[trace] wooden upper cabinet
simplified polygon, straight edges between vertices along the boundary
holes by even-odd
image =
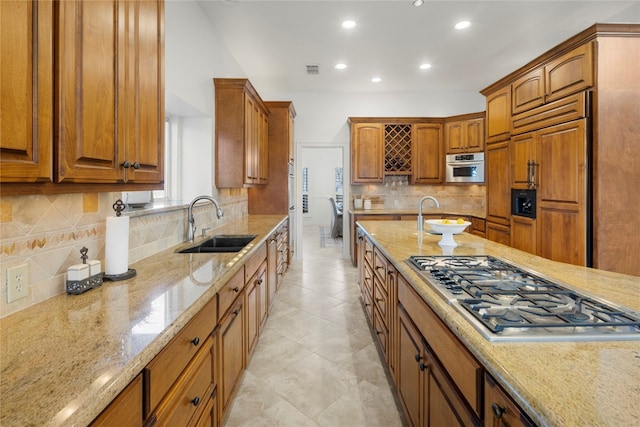
[[[56,79],[57,129],[57,182],[103,183],[124,182],[162,182],[164,131],[164,63],[163,59],[164,39],[164,7],[162,1],[147,1],[125,2],[115,0],[96,2],[59,2],[56,26],[58,35]]]
[[[545,73],[545,89],[546,97],[545,102],[552,101],[583,90],[593,86],[594,65],[593,56],[594,45],[593,42],[588,42],[553,60],[544,67]]]
[[[455,154],[471,152],[480,152],[484,151],[485,141],[485,125],[484,112],[481,117],[477,117],[451,121],[447,121],[445,125],[445,134],[446,154]]]
[[[511,86],[508,85],[486,95],[486,143],[499,142],[509,138],[511,125]]]
[[[264,144],[264,153],[268,157],[264,162],[268,168],[268,183],[264,185],[248,188],[248,214],[289,214],[289,172],[288,163],[292,161],[290,157],[291,143],[293,139],[295,110],[291,101],[266,101],[265,104],[270,112],[268,118],[268,144]]]
[[[52,180],[52,162],[53,68],[53,7],[51,2],[39,1],[22,1],[10,2],[0,1],[0,74],[2,78],[0,84],[0,109],[2,113],[0,117],[0,182],[35,182]]]
[[[164,126],[165,122],[164,97],[164,0],[142,0],[128,3],[130,24],[129,37],[129,46],[135,46],[128,61],[129,74],[127,88],[127,115],[129,122],[127,128],[128,134],[126,146],[127,151],[126,160],[139,167],[132,167],[125,170],[126,182],[146,183],[163,182],[164,158]]]
[[[238,188],[247,185],[268,184],[268,124],[269,110],[251,84],[247,79],[214,78],[215,92],[215,139],[216,173],[215,182],[217,188]]]
[[[352,184],[375,183],[379,183],[383,182],[384,176],[384,125],[379,123],[353,123],[351,126],[351,147],[352,169]]]
[[[443,128],[442,124],[436,123],[427,123],[423,124],[414,124],[412,131],[412,184],[438,184],[443,182],[444,178],[444,169],[442,147],[442,139]]]
[[[545,102],[545,96],[544,75],[542,66],[517,79],[512,85],[512,114],[516,114],[541,105]]]

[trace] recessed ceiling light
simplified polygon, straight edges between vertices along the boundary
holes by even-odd
[[[377,83],[381,81],[382,79],[379,77],[374,77],[370,80],[374,83]]]
[[[418,6],[420,6],[424,4],[424,1],[422,0],[413,0],[412,4],[417,7]]]
[[[457,30],[464,29],[470,27],[471,23],[468,21],[460,21],[462,22],[458,22],[455,26],[455,29],[459,29]]]
[[[335,69],[342,70],[347,68],[347,65],[343,63],[339,63],[335,65]]]
[[[356,22],[352,20],[347,20],[342,23],[342,27],[346,29],[350,29],[355,27],[356,26]]]
[[[424,63],[419,66],[419,67],[421,70],[425,70],[431,68],[431,64],[427,63]]]

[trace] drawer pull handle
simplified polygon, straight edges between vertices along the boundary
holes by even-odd
[[[194,346],[198,346],[200,342],[200,341],[199,337],[195,337],[195,338],[191,340],[191,342]]]
[[[198,406],[199,402],[200,404],[200,399],[197,395],[195,398],[190,401],[193,405],[194,406]]]
[[[416,362],[421,362],[419,361],[423,359],[420,354],[416,354],[415,357]]]
[[[260,285],[264,282],[263,281],[261,278],[260,280],[256,280],[256,284],[259,285]]]
[[[231,289],[236,293],[240,292],[239,291],[239,287],[235,287]]]
[[[427,369],[428,365],[423,364],[425,363],[420,363],[419,366],[420,370],[423,371],[426,369]]]
[[[237,309],[233,311],[233,313],[236,317],[239,313],[241,311],[238,309]]]
[[[496,403],[495,402],[491,405],[495,418],[500,419],[506,411],[506,409],[501,407]]]

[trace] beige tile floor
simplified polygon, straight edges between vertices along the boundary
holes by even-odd
[[[390,427],[403,425],[403,417],[393,393],[371,334],[360,302],[357,284],[357,271],[348,259],[342,259],[342,247],[329,240],[322,248],[318,226],[306,226],[304,233],[304,261],[294,261],[286,274],[256,349],[245,373],[226,421],[225,427],[248,426],[327,426],[336,427],[379,426]]]

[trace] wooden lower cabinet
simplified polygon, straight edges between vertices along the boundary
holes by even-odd
[[[531,427],[535,425],[523,412],[500,386],[495,381],[490,375],[485,374],[485,383],[484,387],[485,401],[485,418],[484,427]]]
[[[139,374],[90,425],[92,427],[108,427],[112,426],[125,427],[142,427],[143,423],[143,397],[142,374]]]
[[[217,396],[215,390],[214,393],[209,400],[200,418],[195,425],[195,427],[218,427],[217,408]]]
[[[224,420],[231,403],[231,398],[241,378],[245,365],[244,354],[245,356],[244,337],[244,298],[239,297],[236,302],[221,321],[218,334],[219,338],[219,365],[218,392],[221,399],[220,404],[220,420]]]
[[[485,380],[485,369],[398,271],[395,264],[383,254],[370,237],[361,231],[359,241],[360,250],[359,271],[359,280],[364,308],[391,377],[394,382],[408,425],[418,427],[484,426],[529,426],[527,417],[499,386],[490,380]],[[516,414],[521,423],[511,424],[510,418],[505,418],[503,413]],[[495,412],[488,400],[496,401],[499,408],[510,409]],[[494,396],[497,390],[503,393],[500,398]]]
[[[529,218],[514,215],[511,219],[510,241],[510,245],[514,248],[534,254],[537,252],[536,245],[536,220]]]
[[[398,362],[396,373],[398,392],[410,425],[417,426],[480,426],[480,414],[471,408],[465,397],[451,378],[449,373],[443,368],[427,341],[401,303],[398,309]],[[470,381],[475,381],[475,371]],[[445,357],[455,355],[446,353]]]

